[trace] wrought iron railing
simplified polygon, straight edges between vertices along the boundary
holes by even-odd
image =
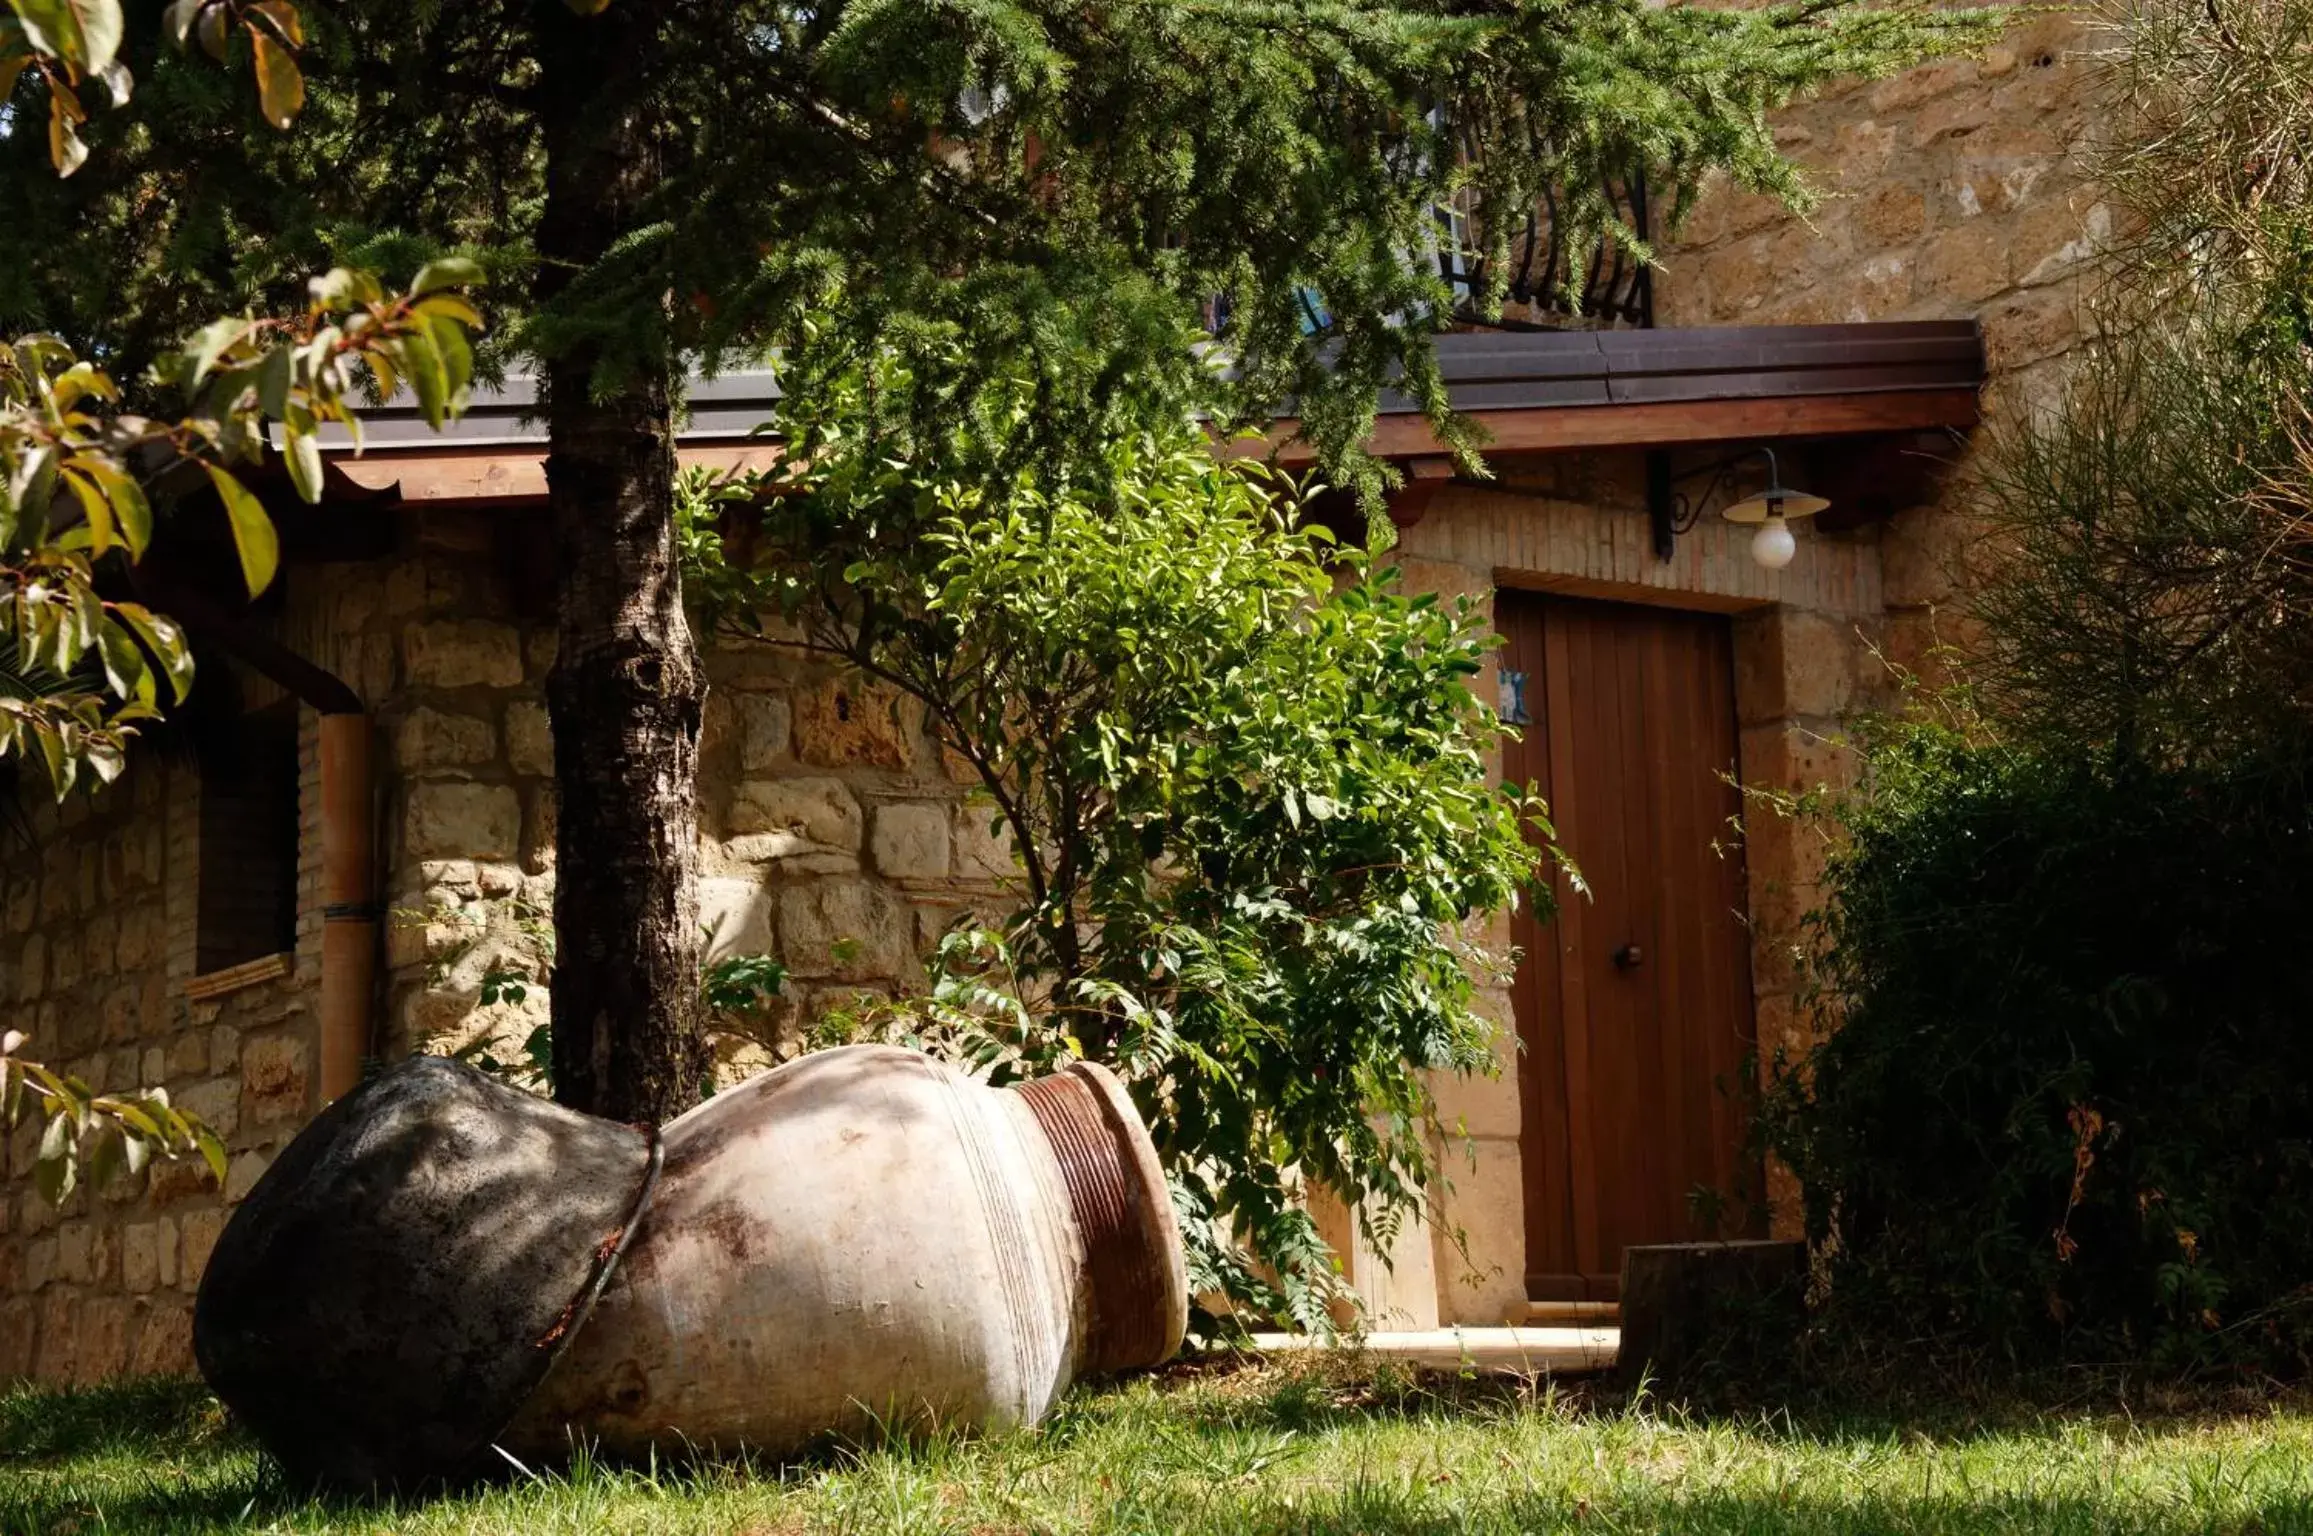
[[[1474,299],[1485,290],[1491,275],[1483,252],[1469,236],[1465,215],[1441,210],[1438,255],[1441,274],[1467,308],[1470,322],[1516,328],[1563,329],[1570,326],[1653,326],[1652,270],[1612,240],[1600,240],[1578,265],[1558,214],[1560,198],[1549,192],[1529,215],[1523,233],[1509,243],[1509,268],[1505,275],[1505,302],[1527,311],[1498,320],[1479,320]],[[1643,173],[1635,172],[1620,182],[1607,184],[1602,191],[1642,242],[1650,237],[1647,189]]]

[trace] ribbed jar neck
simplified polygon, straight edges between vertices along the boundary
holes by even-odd
[[[1076,1364],[1079,1376],[1160,1364],[1179,1348],[1186,1326],[1186,1277],[1180,1235],[1152,1140],[1118,1079],[1092,1063],[1074,1063],[1063,1071],[1014,1087],[1045,1137],[1058,1164],[1083,1251],[1089,1327]]]

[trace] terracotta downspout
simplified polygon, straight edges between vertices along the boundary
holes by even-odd
[[[318,1033],[318,1101],[324,1105],[359,1086],[362,1061],[371,1049],[381,910],[377,900],[372,722],[359,695],[341,679],[254,628],[187,584],[143,581],[155,604],[174,614],[319,712],[323,927]]]
[[[319,1007],[318,1071],[320,1103],[330,1102],[359,1086],[362,1060],[370,1051],[378,957],[380,911],[376,899],[374,788],[371,719],[366,713],[322,713],[319,724],[323,907],[322,968]]]

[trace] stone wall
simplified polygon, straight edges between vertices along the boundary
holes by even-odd
[[[0,886],[0,995],[31,1038],[25,1053],[107,1092],[159,1086],[221,1134],[231,1154],[222,1191],[197,1160],[162,1162],[51,1207],[32,1189],[29,1174],[39,1128],[28,1118],[9,1139],[6,1188],[0,1190],[0,1375],[88,1382],[120,1374],[189,1371],[191,1297],[232,1202],[248,1191],[281,1145],[309,1118],[319,952],[317,758],[314,716],[305,714],[301,739],[303,828],[296,944],[277,968],[224,992],[194,987],[199,820],[198,770],[175,754],[149,750],[117,787],[54,804],[30,785],[22,805],[38,857],[11,852]],[[253,703],[267,702],[261,682],[245,688]]]
[[[36,1128],[27,1123],[10,1139],[0,1207],[0,1376],[89,1381],[121,1373],[190,1370],[190,1298],[229,1209],[312,1112],[320,952],[317,716],[302,712],[300,901],[296,946],[278,971],[215,996],[195,974],[199,856],[198,771],[183,752],[140,747],[120,787],[52,805],[29,793],[23,804],[31,845],[0,862],[0,1006],[32,1039],[27,1053],[110,1091],[161,1085],[223,1134],[233,1155],[222,1192],[192,1163],[163,1164],[50,1209],[29,1187]],[[539,960],[538,921],[551,911],[555,831],[551,747],[540,689],[555,649],[552,626],[527,615],[518,553],[488,513],[409,517],[385,559],[293,568],[276,628],[285,642],[350,684],[372,707],[378,757],[380,862],[389,917],[377,1047],[388,1058],[490,1034],[516,1041],[544,1014],[542,987],[518,1004],[480,1005],[483,973]],[[919,956],[967,909],[997,905],[1010,857],[908,710],[829,665],[759,644],[711,644],[701,779],[702,904],[711,955],[771,953],[790,968],[788,996],[755,1034],[719,1041],[727,1075],[760,1069],[826,1007],[862,994],[889,995],[920,980]],[[238,678],[245,704],[259,708],[281,696],[263,679]]]
[[[2024,15],[1981,59],[1935,63],[1880,82],[1845,86],[1776,115],[1776,139],[1805,170],[1822,201],[1806,216],[1722,183],[1706,192],[1677,233],[1663,242],[1655,289],[1658,324],[1669,326],[1792,324],[1976,317],[1982,325],[1989,373],[1987,417],[2029,408],[2057,386],[2064,357],[2091,327],[2082,292],[2095,254],[2111,233],[2113,213],[2086,176],[2081,154],[2101,123],[2097,54],[2108,43],[2087,13]],[[1938,643],[1965,642],[1962,556],[1975,531],[1962,510],[1968,451],[1954,443],[1955,474],[1944,494],[1888,523],[1882,569],[1890,657],[1918,670]]]

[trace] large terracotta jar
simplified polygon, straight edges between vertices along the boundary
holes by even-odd
[[[503,1438],[519,1454],[549,1454],[580,1439],[612,1455],[741,1448],[781,1456],[826,1437],[934,1425],[995,1429],[1037,1421],[1075,1378],[1163,1361],[1180,1346],[1187,1313],[1181,1242],[1152,1141],[1119,1082],[1089,1063],[1000,1091],[912,1051],[861,1045],[807,1056],[712,1099],[664,1128],[664,1163],[651,1201],[585,1324]]]

